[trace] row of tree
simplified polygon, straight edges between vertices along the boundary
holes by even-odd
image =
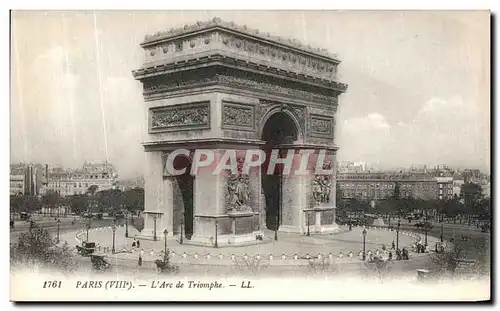
[[[482,193],[482,189],[480,185],[473,183],[466,183],[461,186],[461,192],[460,196],[455,196],[451,199],[440,200],[434,199],[422,199],[410,197],[401,197],[399,184],[396,183],[393,195],[377,202],[373,207],[371,202],[366,200],[360,200],[355,198],[349,199],[345,199],[340,196],[340,189],[337,189],[337,206],[339,209],[338,214],[341,215],[347,213],[361,214],[366,213],[378,213],[386,215],[395,215],[403,217],[408,214],[417,211],[422,213],[425,211],[435,211],[435,214],[440,217],[456,217],[462,215],[475,215],[483,219],[490,219],[491,215],[491,202],[489,197],[484,197]]]
[[[16,213],[25,212],[30,213],[43,212],[53,214],[58,212],[62,206],[63,213],[71,212],[75,214],[81,214],[85,212],[104,213],[113,213],[120,210],[126,210],[133,213],[144,210],[144,188],[136,188],[123,191],[117,189],[113,189],[98,191],[96,186],[91,186],[85,194],[81,194],[63,197],[54,191],[49,191],[40,197],[20,195],[11,196],[10,201],[11,212]]]

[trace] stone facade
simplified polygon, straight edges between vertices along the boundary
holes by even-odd
[[[281,145],[289,149],[302,150],[327,150],[326,159],[335,164],[337,147],[334,142],[335,117],[339,96],[346,91],[347,85],[337,81],[338,59],[322,50],[316,50],[302,45],[294,40],[278,38],[216,19],[148,36],[141,45],[145,54],[145,62],[140,69],[133,71],[134,77],[143,83],[143,93],[149,120],[147,126],[148,139],[143,144],[146,153],[145,192],[145,227],[143,237],[151,237],[156,227],[156,236],[161,238],[165,229],[171,234],[193,234],[188,242],[209,245],[237,244],[255,241],[257,235],[262,235],[266,225],[266,201],[264,197],[261,170],[251,171],[247,174],[214,174],[202,172],[192,176],[192,195],[181,194],[178,178],[165,172],[165,159],[172,150],[184,148],[192,152],[198,149],[209,149],[214,151],[218,160],[227,149],[243,150],[264,148],[267,142],[264,138],[266,126],[279,114],[293,125],[293,141]],[[318,177],[311,173],[304,176],[283,176],[281,183],[279,221],[281,231],[305,233],[308,217],[315,220],[314,232],[325,232],[335,230],[335,173],[322,179],[321,187],[313,183]]]

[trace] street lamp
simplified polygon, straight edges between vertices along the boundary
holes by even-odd
[[[89,234],[90,224],[87,224],[86,229],[86,240],[88,243],[89,238]]]
[[[217,248],[218,248],[218,222],[216,217],[215,220],[215,243],[214,247]]]
[[[58,219],[57,222],[57,245],[60,241],[60,219]]]
[[[396,242],[396,250],[399,249],[399,236],[400,224],[400,220],[398,220],[397,230],[396,231],[397,235]]]
[[[279,215],[277,212],[276,216],[275,229],[275,233],[274,240],[276,240],[277,242],[278,238],[278,227]]]
[[[443,223],[441,223],[441,229],[440,240],[442,244],[443,241]]]
[[[310,222],[309,217],[309,213],[307,210],[306,214],[307,218],[307,236],[310,236]]]
[[[156,223],[157,217],[155,214],[153,218],[154,220],[154,233],[153,240],[156,241],[157,241],[156,230]]]
[[[129,214],[127,211],[125,214],[125,224],[126,226],[125,237],[128,238],[128,224]]]
[[[424,223],[425,240],[425,246],[427,246],[427,235],[428,229],[426,224]]]
[[[167,237],[168,231],[166,228],[163,233],[164,235],[164,242],[165,240],[164,249],[164,261],[166,261],[167,253]]]
[[[113,219],[112,231],[113,235],[112,246],[112,253],[115,254],[115,234],[116,230],[115,219]]]
[[[367,232],[365,228],[362,233],[363,235],[363,253],[362,258],[364,262],[366,259],[366,254],[365,250],[366,242],[366,236]]]
[[[181,225],[180,230],[181,231],[180,234],[180,244],[183,244],[183,225],[184,219],[185,215],[184,217],[184,212],[182,212],[181,222],[180,225]]]

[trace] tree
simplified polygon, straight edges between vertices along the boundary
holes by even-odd
[[[92,196],[96,194],[98,190],[98,186],[96,185],[91,185],[87,190],[87,194],[91,195]]]
[[[30,213],[37,211],[41,209],[41,203],[39,199],[35,196],[23,196],[23,201],[22,205],[21,210],[22,211]]]
[[[398,182],[396,182],[394,186],[394,190],[392,196],[393,199],[397,201],[401,198],[400,187],[400,183]]]
[[[10,205],[11,213],[19,213],[23,210],[25,198],[21,195],[11,195],[10,198]]]
[[[99,207],[104,211],[113,213],[121,209],[123,205],[124,201],[124,199],[122,191],[117,189],[111,189],[107,190],[99,191],[98,196]]]
[[[469,183],[464,183],[461,187],[461,196],[463,200],[466,207],[466,210],[469,211],[474,208],[476,207],[479,202],[483,197],[482,191],[482,187],[478,184],[474,183],[467,182]]]
[[[143,211],[144,209],[144,189],[142,188],[134,188],[128,190],[123,193],[124,201],[124,205],[126,209],[130,212],[134,212]]]
[[[53,209],[59,205],[62,201],[60,194],[52,190],[48,190],[42,197],[42,205],[49,209],[50,210],[50,214],[52,215]]]
[[[87,210],[87,203],[88,199],[86,196],[82,195],[73,195],[68,198],[69,204],[71,211],[75,214],[80,215]]]
[[[70,247],[67,243],[61,244],[62,245],[57,244],[48,231],[42,228],[35,228],[20,235],[17,243],[11,243],[10,248],[10,253],[11,267],[17,268],[30,267],[40,267],[68,271],[75,270],[78,266]]]

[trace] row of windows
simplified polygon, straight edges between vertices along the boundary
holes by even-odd
[[[392,193],[386,192],[379,192],[381,191],[373,192],[374,191],[369,192],[363,191],[364,192],[358,191],[341,191],[341,196],[346,197],[367,197],[384,198],[388,196],[392,195]],[[399,194],[404,197],[408,196],[412,196],[412,192],[409,192],[403,191]]]

